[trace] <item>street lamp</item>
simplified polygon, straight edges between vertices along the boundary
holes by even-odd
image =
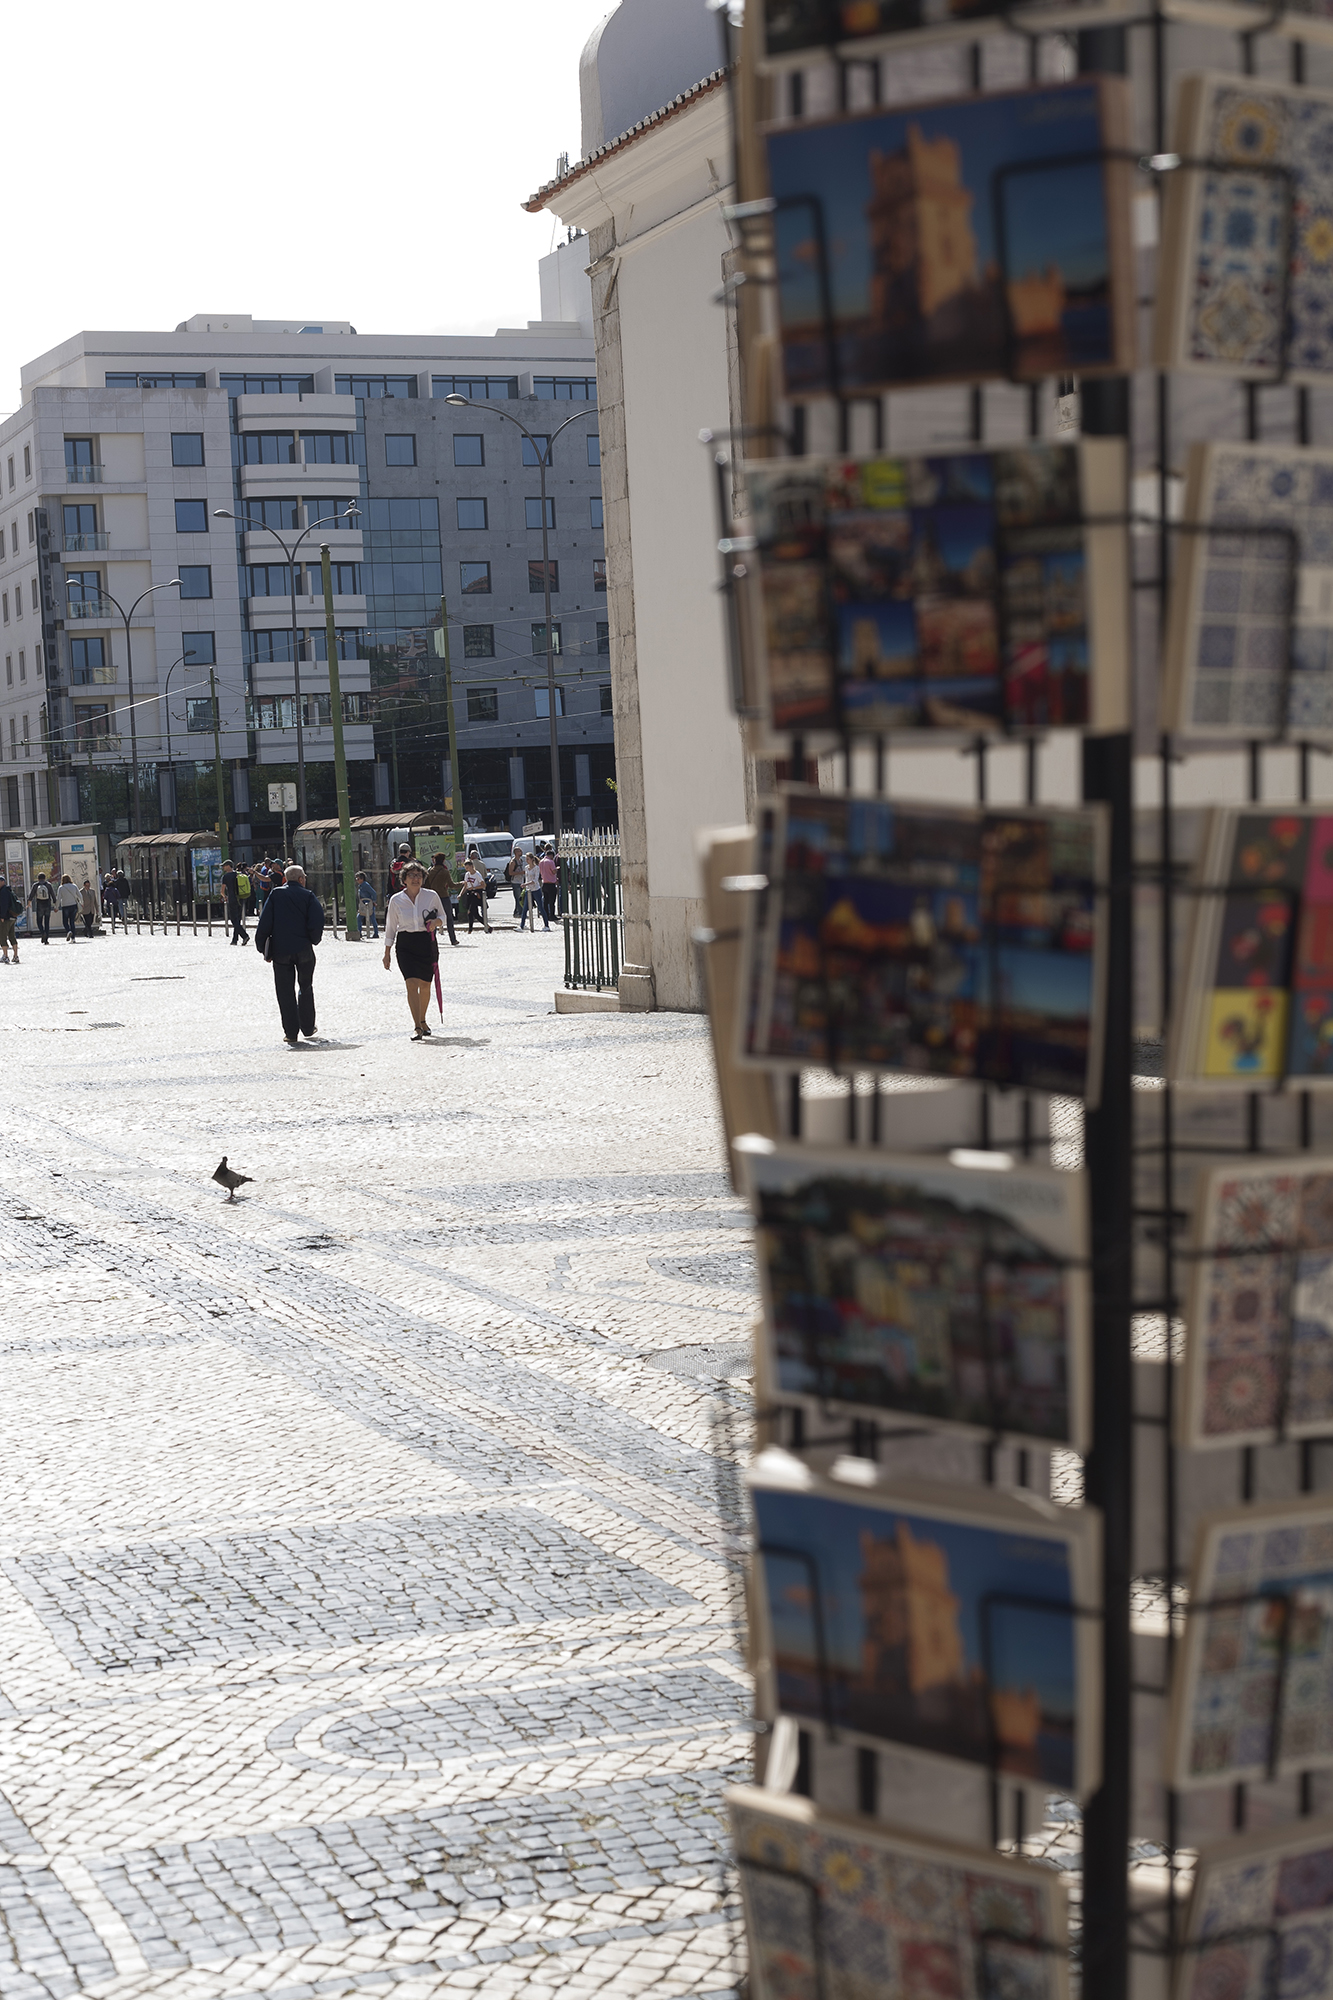
[[[558,852],[562,831],[561,791],[556,687],[554,664],[546,483],[546,471],[552,461],[552,450],[555,439],[579,418],[595,412],[595,405],[577,411],[554,431],[544,436],[542,445],[512,413],[489,403],[482,404],[456,393],[443,398],[448,404],[484,409],[515,423],[532,446],[539,470],[543,562],[548,708],[555,844]],[[457,757],[456,746],[450,745]]]
[[[172,779],[172,809],[173,827],[178,818],[177,805],[174,778],[174,764],[171,740],[169,698],[170,679],[173,672],[189,657],[183,654],[171,664],[166,673],[164,685],[164,705],[168,759],[168,769]]]
[[[133,830],[136,835],[142,833],[137,750],[137,733],[133,678],[132,647],[130,624],[134,612],[146,597],[163,588],[179,587],[181,579],[177,578],[147,587],[133,602],[127,612],[100,582],[96,586],[99,598],[114,606],[124,623],[127,655],[127,674],[133,774],[132,811]]]
[[[299,670],[299,650],[296,601],[296,553],[307,536],[317,529],[354,518],[360,511],[354,502],[340,513],[311,522],[290,546],[279,533],[264,522],[254,522],[247,513],[238,517],[228,510],[214,509],[214,517],[237,521],[248,531],[260,530],[271,534],[285,553],[289,570],[292,630],[294,685],[296,711],[298,803],[299,820],[303,823],[307,817],[302,707]]]

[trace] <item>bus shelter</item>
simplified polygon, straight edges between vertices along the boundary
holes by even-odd
[[[114,856],[130,882],[132,901],[142,913],[160,916],[192,911],[198,906],[220,901],[221,851],[216,832],[204,831],[128,836],[117,843]]]

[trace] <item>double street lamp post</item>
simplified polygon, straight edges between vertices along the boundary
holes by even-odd
[[[555,439],[580,418],[596,412],[595,404],[578,411],[549,434],[535,437],[520,420],[502,407],[489,403],[480,403],[459,394],[451,394],[444,399],[448,404],[487,410],[515,424],[530,444],[539,471],[545,623],[544,627],[547,680],[554,837],[558,852],[562,833],[561,784],[551,596],[551,572],[549,554],[549,529],[546,472],[552,461],[552,450]],[[451,742],[451,751],[457,766],[458,746]]]
[[[132,831],[137,835],[142,831],[137,748],[137,731],[133,676],[131,621],[134,612],[146,597],[163,588],[179,587],[181,581],[178,577],[168,581],[150,586],[141,593],[126,610],[100,582],[96,585],[99,600],[111,604],[122,619],[125,631],[127,663],[128,709],[130,721],[132,773]]]
[[[247,513],[238,517],[229,510],[215,509],[213,517],[235,521],[248,532],[261,531],[269,533],[284,551],[289,573],[297,749],[298,820],[303,823],[307,817],[303,722],[300,677],[300,655],[297,616],[297,553],[305,539],[318,529],[343,524],[357,515],[360,509],[351,504],[343,512],[311,522],[291,544],[266,522],[252,520]]]

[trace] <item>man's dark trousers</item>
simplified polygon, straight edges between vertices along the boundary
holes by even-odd
[[[39,935],[43,939],[49,942],[52,908],[52,902],[36,902],[33,906],[35,912]]]
[[[314,1035],[316,1020],[313,980],[316,960],[313,950],[298,960],[276,959],[272,961],[275,990],[280,1010],[284,1036],[290,1041],[296,1040],[299,1032]]]

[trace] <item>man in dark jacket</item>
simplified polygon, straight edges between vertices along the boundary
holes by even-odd
[[[305,871],[294,864],[286,867],[283,887],[270,894],[263,908],[255,935],[257,947],[270,959],[285,1038],[290,1047],[300,1047],[299,1034],[314,1038],[316,1021],[313,981],[316,960],[314,948],[322,938],[325,912],[318,898],[305,887]]]
[[[3,955],[3,962],[8,964],[11,948],[15,964],[19,963],[18,941],[15,923],[22,912],[22,903],[7,881],[0,880],[0,949]]]
[[[451,945],[457,946],[452,901],[455,886],[444,853],[436,853],[433,857],[433,864],[425,879],[425,886],[434,889],[442,901]]]
[[[45,873],[40,871],[29,892],[27,900],[32,907],[36,918],[40,940],[43,945],[49,945],[51,916],[55,907],[55,892]]]
[[[227,921],[232,927],[231,945],[246,945],[250,942],[245,926],[243,903],[240,891],[240,880],[232,862],[229,860],[222,865],[221,886]]]

